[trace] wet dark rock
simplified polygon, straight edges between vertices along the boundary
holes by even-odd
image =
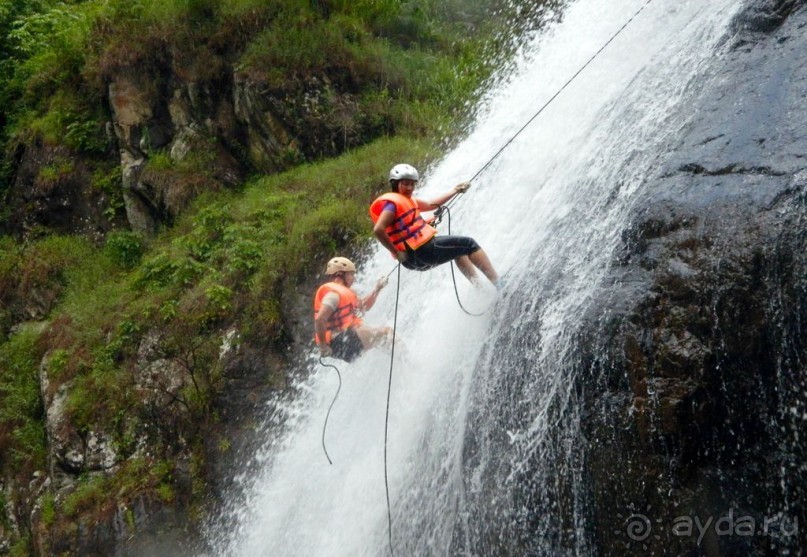
[[[558,377],[536,377],[530,333],[514,329],[498,335],[491,352],[508,353],[495,361],[508,373],[473,394],[480,401],[492,401],[500,415],[473,416],[467,429],[463,458],[467,476],[466,513],[453,544],[458,554],[501,555],[680,555],[733,556],[802,555],[807,544],[803,504],[807,497],[807,445],[804,440],[807,339],[807,26],[805,2],[763,0],[744,10],[736,21],[733,45],[686,104],[692,121],[669,151],[659,154],[658,169],[635,206],[600,294],[587,311],[570,359],[552,363]],[[507,302],[515,313],[545,296],[543,292],[513,292]],[[508,455],[503,462],[485,458],[486,453]],[[534,393],[552,393],[539,401],[529,398]]]
[[[737,18],[744,38],[755,32],[754,44],[733,50],[722,65],[719,77],[706,85],[692,109],[697,115],[634,214],[604,298],[594,307],[584,360],[598,362],[599,372],[580,388],[588,418],[581,424],[586,440],[586,472],[592,476],[589,511],[597,554],[710,555],[797,555],[805,545],[805,532],[793,528],[793,520],[805,520],[798,502],[805,500],[807,473],[803,467],[807,450],[797,433],[802,428],[805,342],[807,331],[807,212],[807,111],[804,104],[807,97],[807,13],[802,2],[760,2]],[[730,530],[686,534],[687,520],[711,518]],[[640,540],[627,535],[631,518],[648,518],[653,534]],[[759,534],[765,521],[781,535]],[[758,529],[750,536],[741,529],[755,525]]]
[[[747,7],[736,19],[734,24],[739,30],[754,33],[771,33],[784,23],[784,22],[793,10],[804,4],[803,0],[760,0]]]

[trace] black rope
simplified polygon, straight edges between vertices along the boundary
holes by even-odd
[[[488,312],[476,313],[471,312],[464,307],[459,296],[457,284],[454,269],[454,262],[453,259],[450,263],[450,267],[453,286],[456,298],[459,306],[463,312],[470,316],[479,317],[484,315]],[[438,209],[440,212],[440,218],[442,218],[443,210],[447,216],[447,222],[448,234],[451,235],[451,220],[450,209],[446,206],[442,206]]]
[[[401,265],[397,264],[398,275],[397,279],[396,295],[391,346],[387,399],[386,404],[384,441],[384,475],[386,499],[388,511],[388,539],[391,556],[395,556],[392,542],[392,519],[389,489],[387,457],[388,435],[389,416],[394,358],[395,340],[397,328],[397,317],[399,301],[400,287],[400,271]]]
[[[338,387],[333,399],[328,409],[322,431],[322,446],[326,457],[331,466],[333,463],[328,453],[325,442],[325,435],[329,417],[331,410],[335,403],[342,386],[342,382],[341,375],[338,369],[335,365],[324,363],[322,357],[319,358],[320,365],[333,368],[336,371],[338,379]]]
[[[468,182],[472,182],[490,166],[493,162],[523,131],[554,101],[616,38],[653,0],[647,0],[626,22],[620,29],[616,31],[590,59],[573,74],[555,94],[524,124],[472,177]],[[445,205],[449,206],[459,197],[456,196]]]
[[[384,447],[384,472],[385,490],[388,513],[388,541],[390,550],[390,554],[394,557],[394,550],[392,542],[392,517],[389,490],[387,449],[388,445],[389,416],[391,396],[392,376],[394,361],[395,340],[397,329],[397,318],[400,290],[400,263],[396,267],[398,271],[394,317],[393,322],[390,359],[390,363],[385,418]],[[335,365],[325,363],[320,356],[319,361],[320,365],[333,368],[336,372],[339,381],[337,390],[331,403],[327,411],[322,433],[322,445],[324,452],[329,464],[333,463],[328,453],[325,442],[325,434],[330,413],[336,401],[342,385],[341,375],[338,369]]]
[[[472,177],[469,182],[473,181],[482,174],[505,149],[577,78],[653,0],[647,0],[643,6],[615,33],[611,37],[587,62],[576,71],[552,97],[493,155]],[[388,278],[397,268],[398,276],[392,338],[385,421],[384,446],[384,471],[385,489],[388,513],[388,539],[390,552],[394,557],[394,550],[392,542],[392,519],[389,489],[387,454],[389,417],[394,356],[395,337],[397,326],[397,317],[400,289],[400,262],[387,274]],[[448,231],[450,235],[450,207],[460,196],[455,196],[435,211],[434,225],[440,224],[444,211],[448,216]],[[467,314],[473,316],[481,316],[485,313],[477,314],[470,312],[462,305],[459,295],[452,260],[451,264],[451,273],[455,294],[460,308]],[[323,431],[323,448],[324,446],[324,429]]]

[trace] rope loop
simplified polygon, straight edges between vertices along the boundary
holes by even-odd
[[[331,402],[327,412],[322,432],[322,447],[329,464],[333,464],[326,447],[325,439],[325,435],[329,417],[332,409],[336,401],[342,385],[341,375],[338,368],[334,365],[324,363],[322,356],[318,359],[321,366],[333,368],[336,371],[338,379],[338,387],[333,399]]]

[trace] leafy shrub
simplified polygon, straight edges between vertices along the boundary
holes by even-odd
[[[204,317],[206,323],[214,322],[228,316],[233,307],[232,302],[234,294],[232,289],[219,285],[213,285],[205,289],[205,295],[207,299],[207,305]]]
[[[116,263],[125,269],[132,269],[139,263],[145,250],[145,248],[142,237],[136,233],[129,231],[116,231],[107,235],[105,247],[106,254]]]
[[[16,471],[41,469],[45,465],[46,443],[43,409],[40,397],[38,371],[39,361],[42,355],[37,343],[42,327],[25,327],[11,337],[9,341],[0,345],[0,368],[3,372],[0,376],[0,455],[0,463],[4,468],[10,465],[12,470]]]
[[[67,144],[77,148],[95,150],[98,146],[95,124],[88,115],[98,98],[88,98],[87,91],[83,91],[80,97],[66,91],[80,89],[81,71],[84,64],[87,41],[94,16],[94,1],[70,6],[62,2],[40,2],[17,14],[6,39],[15,57],[8,69],[9,81],[3,84],[7,100],[22,99],[11,113],[17,113],[16,134],[28,133],[33,114],[42,119],[38,127],[48,133],[48,139],[66,140]],[[74,100],[65,105],[63,95],[73,96]],[[57,128],[62,134],[53,133]],[[55,114],[47,116],[51,109]]]
[[[104,215],[111,220],[123,213],[125,206],[122,183],[122,175],[119,163],[110,165],[101,165],[93,171],[91,184],[93,188],[103,193],[106,198],[107,207],[104,211]]]
[[[157,288],[166,286],[172,283],[178,268],[178,264],[167,253],[157,253],[149,258],[138,268],[135,283],[136,287],[141,288]]]

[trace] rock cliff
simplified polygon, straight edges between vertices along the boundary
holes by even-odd
[[[804,2],[765,0],[748,4],[734,22],[728,50],[712,65],[712,72],[691,91],[689,124],[680,130],[667,151],[656,154],[660,170],[643,185],[597,298],[590,303],[565,359],[548,372],[562,377],[543,377],[533,360],[542,323],[524,324],[522,316],[541,304],[541,292],[512,293],[500,322],[521,324],[498,333],[502,349],[514,352],[487,386],[479,387],[478,402],[464,438],[468,517],[457,527],[455,545],[473,554],[522,555],[566,554],[589,555],[801,555],[807,545],[804,511],[807,451],[802,432],[806,421],[807,291],[807,103],[807,6]],[[546,400],[530,398],[547,390]]]
[[[807,11],[803,2],[764,1],[747,9],[736,22],[739,38],[690,108],[696,116],[665,163],[661,178],[652,182],[646,198],[637,206],[612,275],[607,297],[596,309],[591,321],[606,324],[587,330],[589,372],[579,386],[589,415],[582,423],[587,443],[586,471],[591,475],[592,525],[601,554],[797,555],[805,546],[804,513],[807,449],[799,433],[807,416],[804,395],[807,378],[804,362],[807,327],[807,244],[805,206],[807,199],[807,64]],[[700,536],[694,520],[711,520],[713,525]],[[631,522],[642,527],[636,533],[629,530]]]
[[[109,118],[105,125],[106,146],[93,153],[82,153],[40,141],[19,146],[15,155],[15,171],[7,200],[9,216],[4,227],[14,235],[25,236],[41,228],[61,233],[77,233],[100,238],[114,226],[126,224],[136,231],[150,235],[173,220],[200,192],[238,186],[248,174],[278,172],[297,164],[336,155],[395,129],[394,120],[383,103],[374,106],[372,115],[359,102],[360,90],[351,82],[335,82],[323,74],[295,80],[282,87],[270,87],[223,61],[222,57],[203,52],[175,59],[166,53],[154,52],[148,73],[126,65],[107,69],[104,105]],[[99,171],[105,172],[108,183],[101,183]],[[203,73],[197,68],[207,65]]]

